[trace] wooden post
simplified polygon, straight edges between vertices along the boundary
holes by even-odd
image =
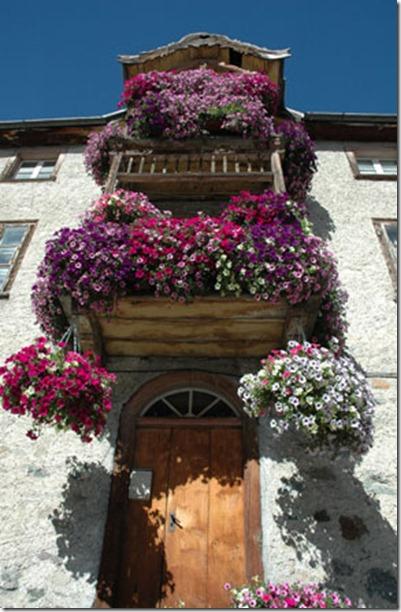
[[[286,189],[282,168],[281,161],[281,155],[283,152],[281,149],[281,140],[279,136],[274,136],[272,142],[271,165],[271,169],[273,173],[273,185],[275,193],[284,193]]]
[[[105,185],[104,192],[107,193],[111,193],[116,189],[117,177],[118,172],[123,155],[123,152],[114,152],[109,154],[112,156],[112,161],[107,181]]]

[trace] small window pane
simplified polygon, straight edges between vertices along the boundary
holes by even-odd
[[[195,416],[199,415],[202,411],[210,405],[216,400],[215,396],[205,392],[194,391],[193,398],[193,406],[192,411]]]
[[[5,228],[0,240],[0,246],[19,245],[22,241],[25,235],[27,230],[27,226],[17,226],[7,225]]]
[[[0,245],[0,263],[1,265],[5,265],[10,264],[16,252],[17,248],[16,247],[12,247],[2,248]]]
[[[189,405],[189,393],[186,391],[181,392],[168,395],[164,398],[177,410],[177,412],[183,416],[188,415]]]
[[[384,174],[395,175],[397,175],[397,161],[395,160],[380,160],[380,161],[382,168]]]
[[[219,418],[223,418],[236,416],[232,409],[224,402],[220,399],[219,402],[215,404],[212,408],[205,413],[205,417],[210,418],[208,417]]]
[[[386,223],[384,226],[390,243],[393,250],[393,254],[396,258],[397,253],[398,239],[398,224],[396,223],[389,223],[391,224]]]
[[[34,161],[22,161],[19,168],[20,168],[20,170],[26,169],[30,169],[35,168],[38,162]]]
[[[53,171],[50,169],[41,169],[37,177],[39,179],[44,179],[49,178],[53,175]]]
[[[14,178],[19,180],[28,179],[32,178],[32,169],[28,168],[26,169],[19,169],[15,175]]]
[[[357,162],[359,170],[362,174],[375,174],[375,169],[373,161],[368,159],[357,159]]]
[[[0,291],[3,291],[8,278],[9,273],[9,269],[7,268],[0,268]]]
[[[56,162],[53,160],[51,161],[44,161],[42,165],[43,167],[48,168],[54,168]]]

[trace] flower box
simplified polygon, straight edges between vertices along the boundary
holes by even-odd
[[[63,306],[68,318],[75,321],[83,351],[90,349],[105,357],[148,356],[221,357],[261,357],[271,350],[285,345],[288,337],[310,336],[313,330],[320,302],[319,296],[315,296],[306,303],[293,306],[284,301],[273,304],[256,300],[252,297],[224,298],[216,296],[198,297],[188,303],[177,303],[166,298],[144,297],[126,297],[119,300],[110,314],[98,314],[81,311],[75,313],[70,311],[68,300],[63,300]]]

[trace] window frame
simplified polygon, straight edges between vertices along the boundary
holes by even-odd
[[[398,220],[393,218],[373,218],[372,220],[375,232],[379,240],[382,252],[388,268],[395,291],[397,292],[397,254],[394,254],[394,250],[384,225],[393,224],[397,224],[397,231],[398,229]]]
[[[0,299],[8,298],[10,294],[10,290],[14,282],[34,232],[37,222],[36,220],[0,220],[0,240],[1,240],[6,226],[19,226],[26,225],[28,228],[21,242],[17,247],[16,253],[14,255],[9,266],[1,264],[1,268],[6,267],[10,269],[4,286],[0,291]]]
[[[11,158],[5,167],[0,178],[0,182],[21,183],[39,183],[51,181],[55,181],[64,158],[64,153],[61,153],[59,149],[55,150],[55,149],[48,150],[47,148],[41,147],[42,148],[29,149],[19,152]],[[51,176],[42,178],[38,177],[24,178],[16,178],[16,175],[20,168],[23,162],[34,162],[37,164],[47,162],[55,162]]]
[[[398,177],[398,167],[396,174],[388,174],[384,173],[381,163],[383,161],[398,161],[397,152],[396,148],[393,146],[389,147],[383,146],[382,147],[372,148],[367,148],[363,147],[352,149],[346,149],[346,155],[355,179],[362,180],[379,180],[396,181]],[[358,160],[371,160],[375,167],[375,172],[371,173],[361,172],[358,164]]]

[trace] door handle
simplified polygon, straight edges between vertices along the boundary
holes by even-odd
[[[179,527],[181,530],[183,527],[180,521],[175,515],[172,511],[169,515],[169,531],[171,532],[175,531],[175,527]]]

